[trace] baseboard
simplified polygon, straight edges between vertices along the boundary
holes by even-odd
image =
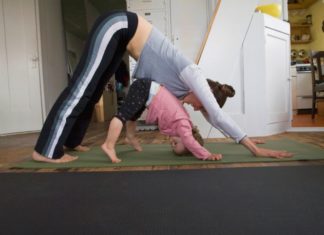
[[[291,127],[286,131],[289,132],[324,132],[324,127]]]

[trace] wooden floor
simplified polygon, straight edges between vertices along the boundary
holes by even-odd
[[[27,170],[10,169],[10,164],[24,160],[29,159],[38,135],[36,132],[32,134],[25,134],[1,137],[0,138],[0,172],[62,172],[62,170],[49,169]],[[247,163],[225,164],[209,164],[197,166],[173,166],[151,167],[142,167],[124,168],[118,167],[114,168],[74,169],[63,170],[72,172],[79,171],[108,171],[143,170],[162,170],[185,169],[210,168],[241,167],[252,167],[275,166],[307,165],[312,164],[319,165],[324,165],[324,161],[306,161],[301,162],[295,161],[297,162],[267,163]],[[283,137],[302,142],[316,145],[322,147],[324,150],[324,132],[315,132],[311,133],[303,132],[298,133],[295,132],[291,133],[285,133],[267,137],[259,138],[266,141],[279,139]],[[104,141],[108,124],[106,123],[92,123],[84,140],[84,144],[91,146],[98,146]],[[142,142],[147,144],[152,143],[168,143],[168,137],[162,135],[156,131],[143,131],[138,133],[138,136]],[[207,142],[229,142],[233,140],[229,139],[225,139],[208,139]],[[122,137],[118,144],[122,144]]]
[[[324,116],[322,115],[315,115],[315,117],[316,118],[312,119],[310,114],[299,114],[293,116],[292,127],[324,127]]]

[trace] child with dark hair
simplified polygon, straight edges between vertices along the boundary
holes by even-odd
[[[211,80],[212,79],[207,79],[208,84],[217,102],[221,108],[223,107],[227,99],[227,97],[232,97],[235,95],[235,91],[232,86],[225,84],[220,84],[219,82]],[[170,138],[170,142],[174,153],[178,155],[182,155],[190,153],[190,152],[183,144],[180,138],[176,136],[174,136]],[[204,144],[203,138],[201,136],[197,127],[196,126],[192,128],[192,134],[194,138],[198,141],[201,146],[205,145]],[[188,104],[195,103],[199,102],[193,94],[189,92],[189,93],[183,100],[183,102],[190,103]],[[202,108],[198,107],[194,107],[195,110],[199,110]]]
[[[172,136],[171,138],[170,136],[170,144],[174,153],[179,156],[187,154],[190,154],[190,151],[186,148],[182,142],[180,137],[176,136]],[[202,137],[199,132],[198,128],[195,125],[192,129],[192,135],[195,140],[202,146],[204,146],[204,141]]]
[[[105,143],[101,146],[103,150],[109,157],[113,163],[117,163],[121,161],[117,156],[115,149],[115,145],[119,137],[121,131],[124,124],[127,123],[126,130],[126,141],[130,144],[138,151],[142,150],[135,136],[135,124],[127,121],[135,121],[141,115],[146,107],[148,110],[146,120],[147,123],[157,123],[161,133],[171,136],[171,145],[173,150],[177,155],[181,155],[190,152],[199,159],[204,160],[221,160],[222,154],[213,154],[203,147],[203,141],[197,129],[193,127],[188,114],[179,100],[174,96],[165,88],[161,85],[153,81],[145,79],[141,79],[135,81],[131,86],[128,94],[123,105],[113,119],[110,124],[107,137]],[[224,92],[228,86],[226,87],[209,79],[209,84],[212,90],[218,93],[216,99],[223,106],[229,93]],[[190,103],[196,98],[189,93],[183,100],[183,103]],[[230,93],[230,97],[234,95],[234,88],[231,88],[233,92]]]

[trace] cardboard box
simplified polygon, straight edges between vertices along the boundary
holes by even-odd
[[[317,114],[320,116],[324,116],[324,100],[319,100],[321,101],[317,101]]]
[[[117,101],[116,92],[114,92],[104,91],[104,92],[99,102],[95,105],[96,121],[99,122],[104,122],[109,120],[110,121],[116,113],[117,111]]]

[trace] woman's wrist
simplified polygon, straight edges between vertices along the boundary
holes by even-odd
[[[240,142],[240,143],[248,149],[252,154],[256,156],[258,155],[258,151],[259,149],[255,143],[248,137],[247,136],[243,138]]]

